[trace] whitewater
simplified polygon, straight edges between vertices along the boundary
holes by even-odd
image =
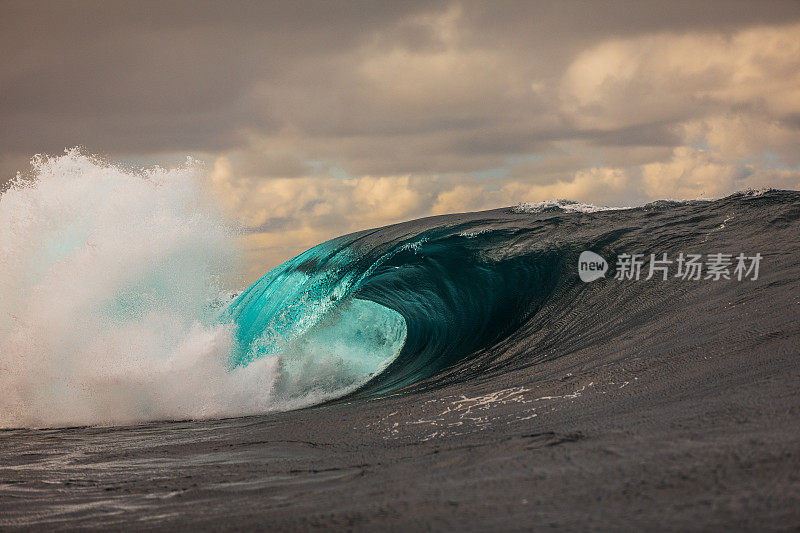
[[[280,344],[282,352],[248,361],[247,365],[231,364],[236,325],[221,316],[230,300],[226,288],[240,264],[240,252],[235,243],[237,235],[203,189],[202,165],[191,160],[176,168],[126,169],[73,149],[60,157],[36,157],[32,162],[32,179],[17,179],[0,198],[0,427],[28,427],[127,423],[150,420],[238,416],[309,405],[341,394],[366,380],[380,366],[369,367],[348,348],[341,328],[329,330],[338,337],[339,350],[310,335],[299,345]],[[397,330],[399,343],[404,332]]]

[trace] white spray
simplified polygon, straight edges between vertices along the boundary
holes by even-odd
[[[238,255],[231,234],[214,208],[203,198],[197,166],[190,163],[171,171],[157,168],[134,173],[71,150],[61,157],[33,159],[34,180],[17,182],[0,196],[0,427],[122,423],[150,420],[244,415],[268,410],[279,361],[272,357],[229,372],[225,366],[232,342],[232,327],[215,321],[210,303],[219,295],[219,276],[235,268]]]

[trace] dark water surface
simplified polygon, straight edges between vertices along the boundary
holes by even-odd
[[[368,300],[402,315],[408,336],[399,355],[381,374],[347,397],[310,409],[238,419],[155,423],[127,427],[0,431],[0,527],[31,529],[118,528],[401,529],[527,530],[532,529],[780,530],[800,528],[800,192],[769,191],[758,194],[740,194],[714,202],[658,203],[630,210],[583,212],[581,206],[501,210],[431,218],[342,237],[311,250],[287,267],[323,280],[322,297],[338,289],[333,306]],[[762,255],[758,280],[690,280],[677,278],[645,280],[650,252],[676,259],[679,253]],[[239,363],[260,355],[251,344],[280,311],[274,276],[255,285],[230,310],[242,325]],[[592,249],[612,263],[605,279],[583,284],[576,273],[579,253]],[[614,258],[623,253],[646,253],[642,280],[614,280]]]

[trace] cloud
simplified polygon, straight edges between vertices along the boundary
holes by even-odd
[[[659,162],[642,165],[642,180],[645,192],[650,198],[672,198],[676,199],[704,197],[718,197],[732,191],[738,173],[736,167],[714,161],[710,153],[704,150],[695,150],[688,147],[679,147],[674,150],[672,159],[667,162]]]
[[[732,162],[745,160],[755,163],[762,162],[769,164],[776,156],[786,165],[793,167],[800,166],[800,152],[797,148],[800,131],[799,125],[791,124],[787,118],[783,120],[760,114],[748,113],[728,114],[713,116],[697,120],[691,120],[681,125],[682,136],[688,144],[705,145],[724,159]]]
[[[684,4],[608,2],[596,9],[581,2],[539,3],[500,2],[492,10],[477,2],[354,2],[343,4],[288,2],[214,4],[178,1],[160,5],[86,1],[55,3],[5,1],[0,22],[0,84],[3,96],[0,100],[0,152],[26,158],[38,152],[59,152],[76,144],[111,156],[148,156],[181,151],[223,153],[247,148],[255,137],[307,159],[335,159],[338,166],[353,175],[473,171],[499,166],[512,154],[548,151],[550,142],[582,134],[560,115],[561,74],[574,58],[589,50],[588,62],[603,52],[595,48],[613,35],[621,38],[623,57],[652,34],[690,32],[724,36],[749,25],[798,20],[800,13],[793,2]],[[758,34],[739,38],[729,56],[762,43]],[[633,136],[647,136],[658,128],[641,128]],[[790,104],[792,96],[788,90],[783,98]]]
[[[620,169],[608,168],[594,168],[579,172],[569,178],[546,184],[533,184],[518,180],[507,180],[493,185],[477,178],[454,175],[435,178],[428,176],[364,176],[356,178],[338,179],[327,176],[311,176],[269,179],[239,176],[228,158],[220,157],[214,163],[209,175],[209,185],[230,218],[245,229],[244,243],[254,265],[253,276],[263,272],[264,265],[271,266],[320,242],[341,234],[429,215],[491,208],[564,196],[585,201],[611,202],[624,194],[631,184],[629,175]]]
[[[327,176],[265,179],[237,176],[229,158],[221,157],[216,160],[210,173],[212,191],[229,214],[246,227],[256,228],[268,223],[272,219],[294,219],[298,221],[320,223],[332,217],[339,221],[338,226],[356,228],[371,224],[383,224],[425,213],[431,202],[432,193],[431,180],[422,177],[398,176],[363,176],[358,178],[338,179]]]
[[[705,115],[752,110],[780,119],[800,112],[800,24],[782,26],[765,26],[741,30],[730,35],[716,32],[650,35],[634,38],[609,40],[582,52],[566,71],[562,85],[562,109],[580,128],[597,128],[611,130],[643,124],[666,122],[680,122]]]

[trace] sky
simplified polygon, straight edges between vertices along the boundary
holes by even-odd
[[[203,161],[208,187],[228,216],[243,228],[250,269],[260,273],[319,242],[352,231],[435,214],[477,210],[559,198],[604,205],[635,205],[657,199],[714,198],[747,188],[773,187],[800,190],[800,1],[705,1],[505,2],[432,1],[270,2],[23,2],[0,0],[0,185],[26,169],[34,153],[57,154],[75,146],[128,165],[177,165],[190,156]]]

